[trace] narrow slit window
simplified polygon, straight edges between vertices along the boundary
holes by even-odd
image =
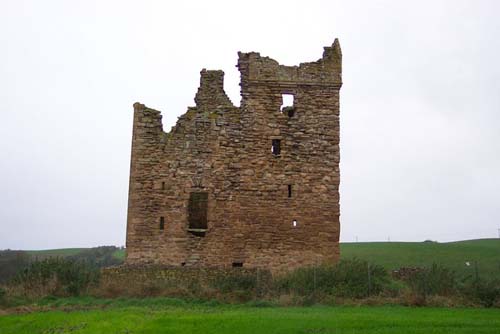
[[[161,217],[160,218],[160,230],[164,230],[165,220],[163,216]]]
[[[279,139],[272,139],[272,147],[271,152],[272,150],[273,155],[277,156],[280,155],[281,151],[281,140]]]
[[[161,190],[165,190],[165,183],[164,180],[161,184]]]
[[[291,198],[292,196],[292,185],[288,185],[288,198]]]
[[[294,219],[292,222],[292,226],[295,227],[297,227],[298,223],[296,222],[298,221]]]
[[[233,262],[232,265],[232,267],[243,267],[243,262]]]

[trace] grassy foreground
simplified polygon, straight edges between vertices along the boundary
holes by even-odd
[[[221,333],[348,333],[500,333],[500,309],[457,309],[435,308],[412,308],[396,306],[370,307],[345,306],[341,307],[263,307],[191,304],[180,301],[176,302],[162,298],[130,302],[105,302],[100,305],[101,309],[96,309],[99,305],[94,304],[91,309],[77,310],[68,311],[56,310],[23,314],[0,316],[0,334],[43,333]]]

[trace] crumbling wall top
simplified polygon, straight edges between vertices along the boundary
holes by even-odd
[[[196,106],[199,108],[207,107],[210,108],[230,107],[234,107],[234,106],[225,92],[223,87],[224,79],[224,72],[221,70],[209,70],[203,69],[200,73],[200,85],[198,89],[197,93],[195,97]]]
[[[340,45],[337,38],[331,47],[325,47],[322,58],[314,62],[302,63],[298,66],[289,66],[281,65],[276,61],[268,57],[262,57],[260,53],[254,52],[245,53],[239,52],[239,57],[237,66],[241,74],[242,86],[248,83],[255,84],[262,83],[271,84],[273,83],[284,86],[288,84],[317,85],[325,85],[337,87],[341,87],[342,81],[341,75],[342,69],[342,55]]]

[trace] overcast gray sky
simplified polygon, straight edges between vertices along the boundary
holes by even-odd
[[[341,241],[381,241],[386,240],[421,241],[427,239],[443,241],[478,238],[497,237],[500,226],[500,1],[399,1],[153,1],[40,1],[0,0],[0,98],[3,104],[0,121],[0,248],[33,249],[125,244],[125,232],[133,103],[139,101],[162,111],[165,129],[169,129],[194,101],[201,68],[222,69],[226,72],[225,88],[233,103],[239,105],[239,74],[236,69],[237,51],[257,51],[288,66],[321,58],[323,46],[331,45],[335,37],[340,38],[344,59],[344,85],[341,90]]]

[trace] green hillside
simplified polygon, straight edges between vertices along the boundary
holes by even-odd
[[[62,257],[76,255],[89,248],[63,248],[61,249],[37,250],[33,250],[25,251],[30,255],[40,258],[53,257]]]
[[[36,250],[31,250],[25,251],[33,257],[40,259],[51,257],[60,257],[73,256],[77,255],[94,248],[64,248],[60,249]],[[120,260],[124,260],[125,256],[125,249],[118,249],[113,253],[113,257],[114,257]]]
[[[429,242],[378,242],[356,243],[341,243],[341,258],[350,258],[355,257],[379,264],[390,270],[396,269],[402,267],[419,267],[432,265],[432,263],[441,264],[454,270],[460,274],[474,274],[477,262],[478,274],[490,277],[496,277],[500,278],[500,239],[480,239],[476,240],[471,240],[445,243]],[[465,263],[469,261],[469,266]]]

